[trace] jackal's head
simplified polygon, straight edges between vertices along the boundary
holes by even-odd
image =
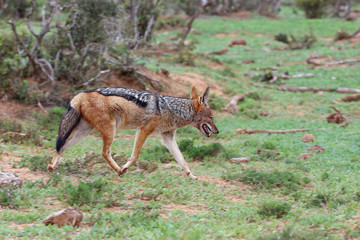
[[[195,114],[193,122],[190,125],[195,127],[199,129],[202,134],[206,137],[211,137],[211,135],[210,131],[215,134],[218,134],[219,132],[213,121],[213,116],[211,112],[211,110],[208,103],[209,97],[209,87],[207,87],[205,91],[199,96],[195,88],[196,87],[192,87],[191,96],[195,110]]]

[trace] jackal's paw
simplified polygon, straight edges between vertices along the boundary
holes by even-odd
[[[188,176],[194,180],[198,180],[198,177],[193,175],[190,171],[189,173],[187,173]]]
[[[125,174],[128,168],[122,168],[118,170],[118,175],[120,176],[124,174],[124,172]]]
[[[54,171],[54,169],[49,163],[47,167],[47,168],[50,173]]]

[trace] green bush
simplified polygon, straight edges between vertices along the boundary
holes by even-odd
[[[299,186],[310,182],[310,179],[306,177],[301,177],[300,174],[296,174],[291,172],[283,172],[275,170],[271,172],[267,172],[254,169],[248,169],[241,172],[233,171],[228,171],[223,174],[222,178],[226,180],[234,180],[243,182],[246,184],[254,185],[261,188],[270,189],[277,187],[282,188],[289,190],[298,190]]]
[[[263,237],[260,237],[256,239],[259,240],[286,240],[290,239],[297,240],[304,240],[309,239],[314,240],[333,239],[330,235],[329,231],[321,232],[323,231],[317,230],[311,230],[307,229],[306,231],[304,231],[294,229],[291,225],[291,227],[287,227],[275,233],[270,234]]]
[[[194,141],[192,140],[183,140],[179,142],[179,146],[180,150],[190,158],[191,158],[195,160],[203,160],[205,156],[214,156],[219,154],[222,153],[228,156],[227,153],[224,148],[220,143],[212,143],[208,145],[200,146],[198,147],[194,146]]]
[[[212,109],[217,110],[221,110],[225,105],[224,100],[221,96],[217,96],[215,93],[211,93],[210,96],[209,100],[209,104],[211,108]]]
[[[141,155],[141,158],[145,160],[152,161],[157,160],[155,161],[159,161],[163,163],[167,163],[171,161],[173,158],[172,154],[169,152],[165,146],[154,146],[153,148],[149,148],[145,149],[144,150]]]
[[[42,156],[39,155],[35,156],[31,156],[30,158],[26,159],[26,161],[28,164],[30,170],[32,171],[36,171],[38,170],[43,171],[47,171],[47,167],[48,163],[50,163],[52,159],[50,156]]]
[[[18,208],[21,206],[27,205],[29,204],[29,200],[26,195],[26,194],[23,189],[18,188],[14,187],[6,187],[2,186],[0,189],[0,206],[5,207],[12,208],[10,209]]]
[[[12,120],[6,120],[0,119],[0,132],[1,140],[2,138],[5,142],[22,143],[32,143],[38,146],[42,145],[41,137],[38,129],[29,127],[27,128],[23,127],[23,125]]]
[[[332,1],[330,0],[296,0],[296,5],[304,11],[307,18],[320,18],[324,16],[326,12],[326,9],[328,6]]]
[[[263,203],[260,207],[258,211],[258,214],[268,217],[275,216],[276,218],[280,218],[287,214],[291,209],[291,204],[290,204],[286,202],[282,202],[275,200],[271,200],[273,201],[267,201]]]
[[[70,205],[82,206],[84,205],[91,206],[99,204],[103,204],[106,206],[112,206],[116,204],[118,198],[123,195],[118,192],[113,192],[111,187],[109,183],[99,178],[93,181],[88,181],[80,180],[78,184],[74,186],[71,181],[66,181],[60,192],[63,195],[58,196],[59,200],[63,200]]]

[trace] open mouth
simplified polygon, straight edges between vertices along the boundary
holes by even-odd
[[[208,126],[206,125],[208,124],[202,124],[201,127],[203,131],[202,131],[205,136],[209,138],[210,137],[211,137],[210,131],[208,130],[210,130]]]

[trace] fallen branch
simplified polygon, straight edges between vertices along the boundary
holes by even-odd
[[[345,102],[354,101],[360,100],[360,94],[354,94],[356,95],[352,95],[341,98],[340,100]]]
[[[260,133],[277,134],[283,134],[287,133],[302,132],[309,131],[309,129],[304,129],[286,130],[273,130],[255,129],[248,129],[244,128],[246,129],[237,129],[235,132],[239,134],[249,134]]]
[[[300,87],[282,86],[284,87],[272,88],[268,87],[266,88],[274,89],[282,91],[299,92],[321,92],[319,91],[329,92],[348,93],[360,93],[360,89],[342,88],[324,88],[306,87]]]
[[[242,101],[249,95],[253,93],[255,93],[255,91],[250,91],[252,92],[248,92],[241,94],[235,95],[231,100],[223,109],[223,111],[228,111],[226,112],[234,113],[238,111],[239,110],[238,105],[237,107],[238,102]]]
[[[297,74],[293,75],[289,75],[288,72],[285,72],[285,74],[278,74],[275,72],[268,72],[261,76],[258,82],[263,82],[274,83],[279,79],[288,79],[295,78],[310,77],[314,77],[314,74],[309,73]]]
[[[307,63],[312,64],[316,66],[328,66],[337,65],[353,63],[360,62],[360,59],[350,59],[337,61],[329,62],[319,62],[314,59],[309,59],[308,58]]]

